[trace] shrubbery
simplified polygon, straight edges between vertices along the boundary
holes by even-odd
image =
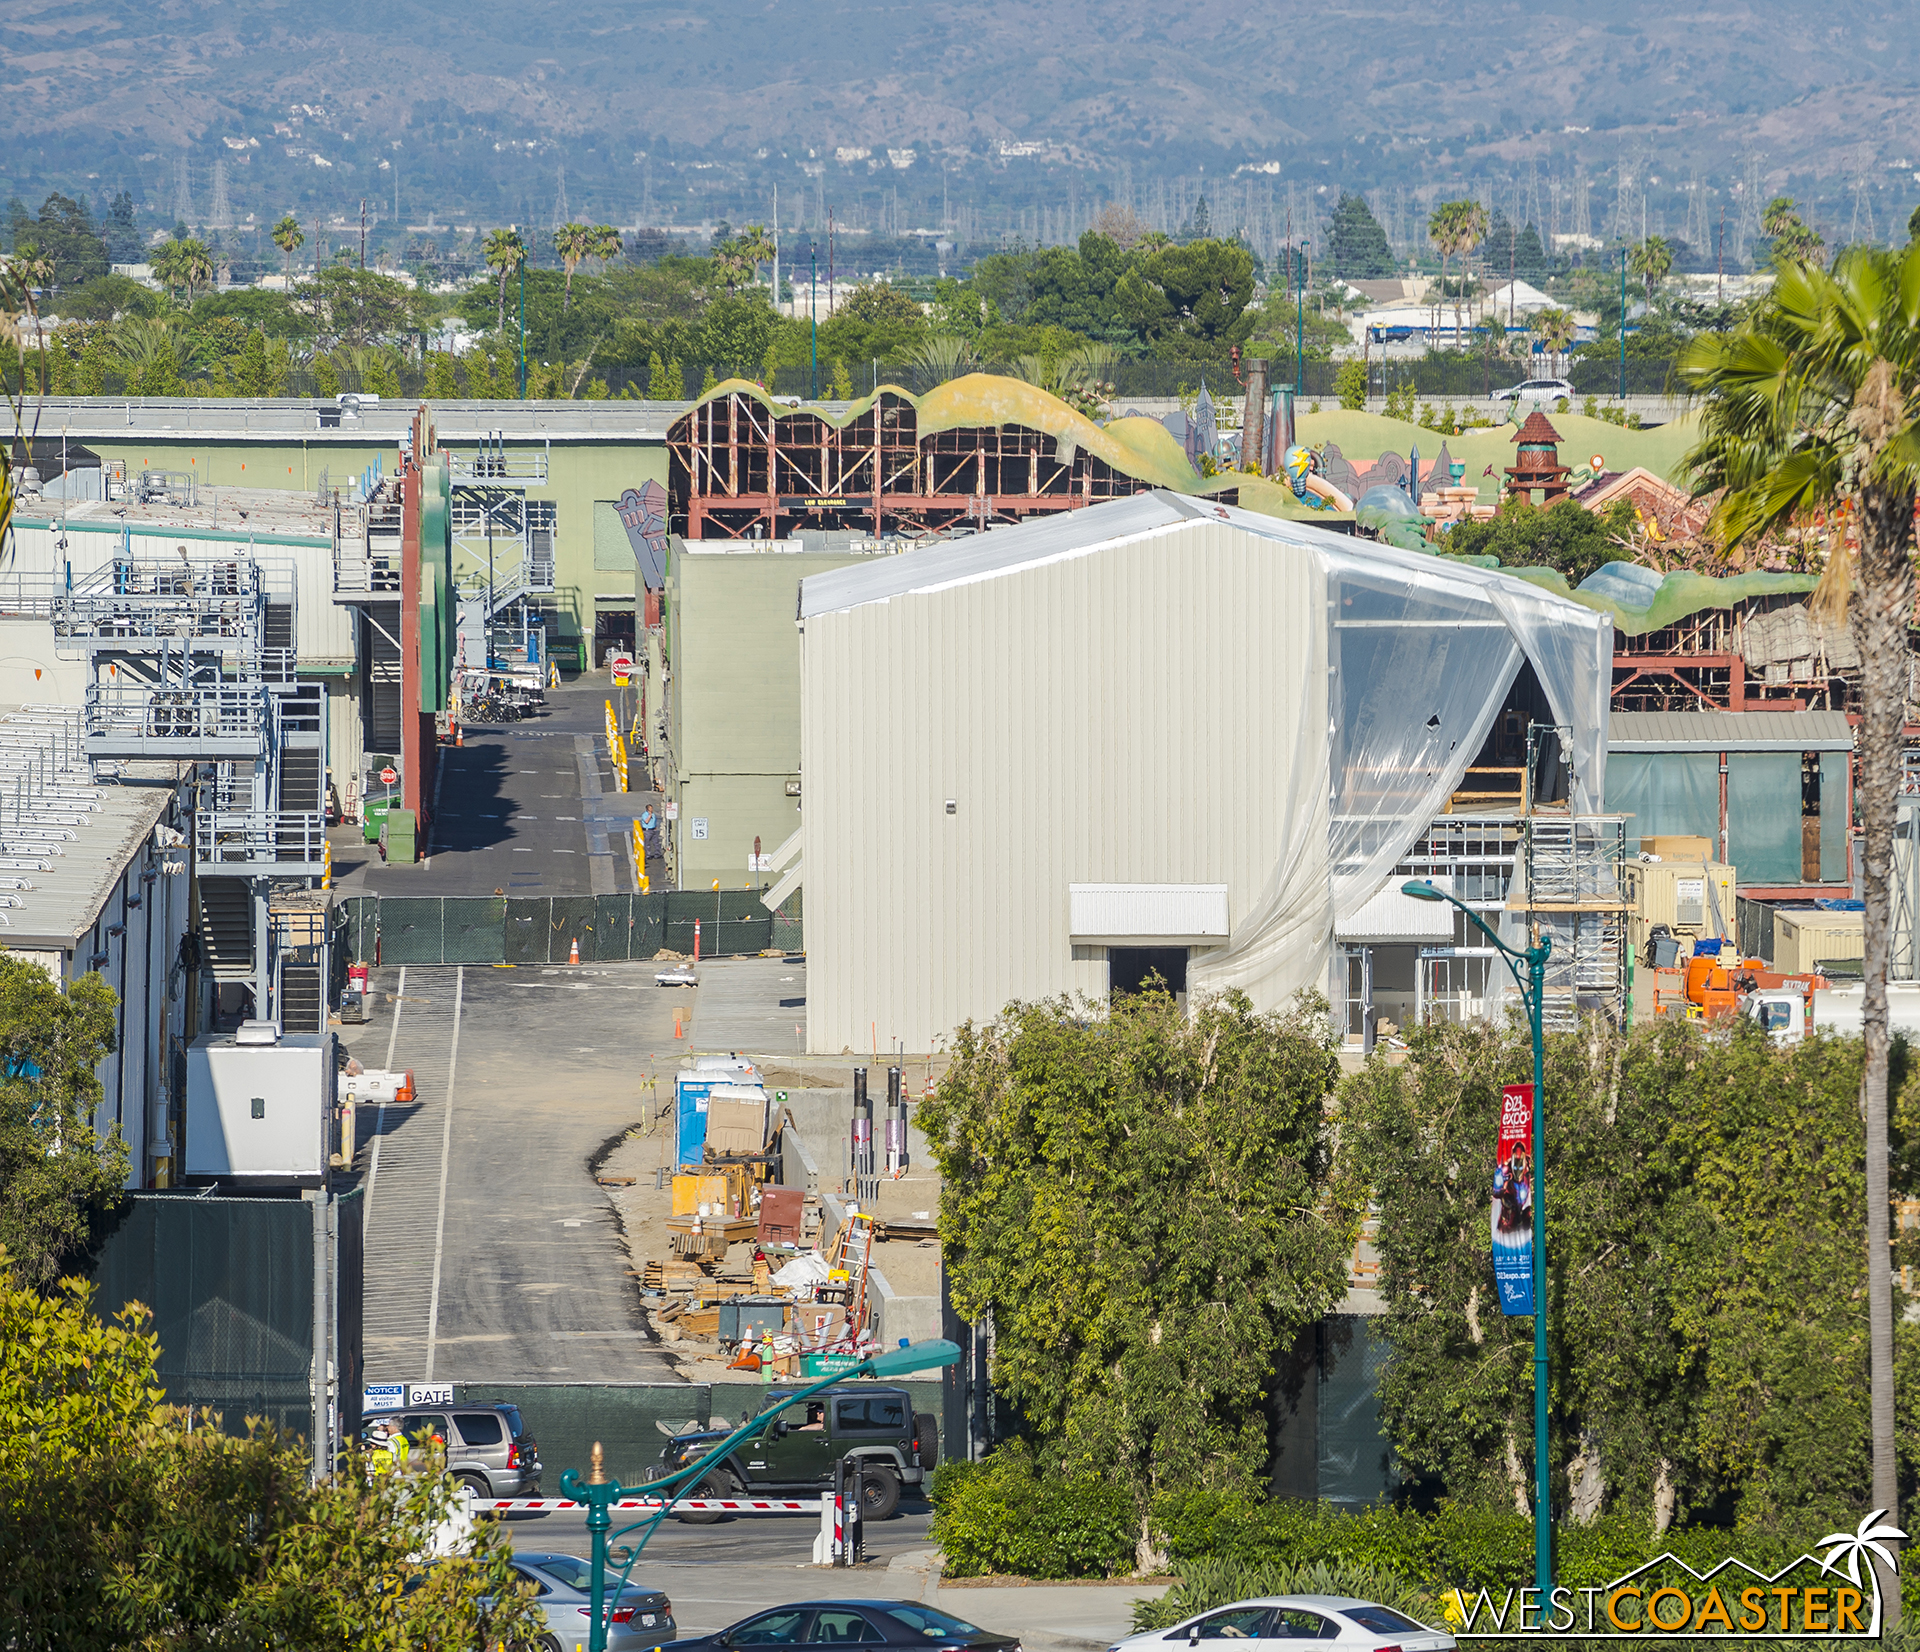
[[[1001,1448],[981,1463],[943,1462],[934,1473],[930,1494],[935,1509],[930,1536],[944,1551],[946,1576],[1012,1575],[1045,1578],[1120,1576],[1129,1570],[1134,1556],[1136,1531],[1131,1496],[1123,1489],[1092,1475],[1069,1476],[1042,1465],[1017,1441]]]

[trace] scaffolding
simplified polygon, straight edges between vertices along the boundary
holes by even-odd
[[[918,410],[909,398],[883,387],[867,408],[841,426],[808,411],[786,412],[743,390],[699,403],[669,429],[669,526],[686,538],[791,538],[803,530],[843,530],[883,539],[917,538],[967,527],[979,530],[1147,491],[1156,484],[1126,474],[1069,441],[1018,423],[948,428],[921,435]]]

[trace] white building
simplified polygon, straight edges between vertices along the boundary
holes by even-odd
[[[1260,1008],[1280,1007],[1303,987],[1343,996],[1342,940],[1485,753],[1529,720],[1566,729],[1575,810],[1595,812],[1602,802],[1612,635],[1609,619],[1505,575],[1161,492],[808,578],[801,591],[804,826],[781,860],[788,873],[765,897],[770,906],[805,884],[809,1050],[932,1049],[964,1020],[990,1018],[1011,1000],[1124,988],[1149,967],[1190,990],[1243,988]],[[1373,905],[1362,941],[1394,940]],[[1404,935],[1409,970],[1427,920]]]

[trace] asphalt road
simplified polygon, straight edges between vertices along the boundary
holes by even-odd
[[[604,740],[605,679],[594,675],[548,693],[547,708],[539,716],[499,727],[469,726],[461,747],[442,747],[432,822],[417,866],[387,867],[356,825],[331,830],[336,887],[343,894],[486,896],[498,889],[510,897],[625,892],[636,887],[623,824],[604,820],[597,799],[616,789]]]
[[[358,1159],[367,1189],[364,1336],[368,1381],[674,1380],[644,1329],[610,1205],[587,1171],[588,1160],[605,1142],[648,1117],[650,1075],[674,1068],[670,997],[654,987],[650,964],[611,964],[573,968],[410,967],[375,971],[370,1023],[343,1031],[363,1065],[413,1070],[418,1100],[410,1106],[360,1110],[360,1126],[369,1138]]]

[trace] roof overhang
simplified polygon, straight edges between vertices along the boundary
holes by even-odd
[[[1074,943],[1117,945],[1216,945],[1226,943],[1230,928],[1228,888],[1225,884],[1092,883],[1069,885],[1069,931]]]

